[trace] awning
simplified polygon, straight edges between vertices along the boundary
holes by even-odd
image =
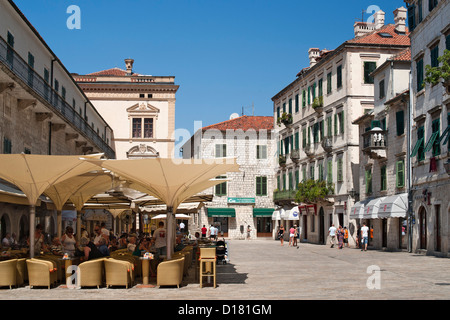
[[[363,200],[365,201],[360,201],[354,204],[351,209],[349,218],[352,219],[361,219],[363,218],[364,208],[367,203],[368,205],[369,200]]]
[[[275,210],[272,215],[272,220],[277,220],[277,221],[281,220],[281,214],[280,210]]]
[[[304,204],[302,203],[298,205],[298,207],[300,215],[308,215],[309,212],[312,215],[316,214],[315,204]]]
[[[381,202],[387,197],[380,197],[378,198],[377,198],[370,200],[364,208],[363,213],[363,219],[374,219],[378,218],[378,213]]]
[[[288,213],[286,220],[299,220],[300,212],[298,206],[296,206],[287,211]]]
[[[209,217],[234,217],[236,216],[234,208],[207,208],[208,216]]]
[[[408,194],[406,193],[386,197],[379,205],[378,216],[380,218],[405,218],[407,213],[408,203]]]
[[[273,213],[274,213],[275,209],[271,208],[253,208],[253,217],[272,217]]]

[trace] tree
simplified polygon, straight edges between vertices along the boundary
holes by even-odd
[[[435,85],[439,83],[442,80],[446,84],[450,79],[450,50],[444,50],[444,54],[438,58],[440,66],[436,67],[432,67],[428,64],[425,68],[425,82]]]
[[[305,181],[298,184],[298,190],[296,196],[296,202],[301,203],[316,203],[320,201],[325,199],[328,195],[334,193],[334,189],[332,184],[328,184],[325,180],[321,181],[317,181],[310,179]]]

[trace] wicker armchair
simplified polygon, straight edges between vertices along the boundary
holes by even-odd
[[[164,261],[159,264],[157,268],[157,286],[161,287],[162,286],[175,286],[175,285],[179,288],[180,284],[182,283],[184,267],[184,262],[185,258],[184,256],[179,258],[171,260]]]
[[[17,274],[17,259],[9,259],[11,260],[1,261],[0,264],[0,286],[9,286],[11,290],[12,286],[17,286],[16,272]]]
[[[132,263],[128,261],[115,259],[114,258],[104,259],[105,269],[106,283],[107,289],[110,286],[125,286],[128,290],[128,286],[133,286],[134,274],[134,267]]]
[[[25,285],[23,284],[28,281],[28,275],[26,263],[27,258],[21,258],[17,260],[17,269],[16,278],[17,286]]]
[[[79,271],[79,287],[90,287],[95,286],[98,288],[103,285],[104,265],[105,258],[96,259],[83,262],[78,265]]]
[[[52,261],[40,259],[33,258],[31,259],[26,259],[28,274],[30,288],[33,288],[35,286],[47,286],[49,290],[53,284],[54,286],[57,281],[57,271]]]

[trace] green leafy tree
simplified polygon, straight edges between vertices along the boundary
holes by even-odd
[[[309,179],[305,181],[298,184],[298,190],[296,196],[296,202],[301,203],[316,203],[323,200],[330,194],[334,194],[334,189],[332,184],[328,184],[325,180],[321,181],[311,180],[313,179]]]
[[[443,55],[438,58],[440,66],[436,67],[432,67],[428,64],[425,68],[425,82],[434,85],[438,84],[441,80],[444,82],[448,82],[450,79],[450,50],[445,50]]]

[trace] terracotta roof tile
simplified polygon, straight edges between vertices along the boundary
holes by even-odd
[[[127,75],[127,71],[116,67],[114,68],[113,68],[96,72],[87,75],[96,76],[125,76]],[[131,74],[134,76],[138,76],[140,74],[135,73]]]
[[[410,44],[409,31],[407,30],[405,34],[400,34],[395,31],[395,25],[389,24],[381,28],[365,35],[347,41],[347,43],[370,44],[392,45],[409,46]],[[380,34],[384,33],[388,34],[392,37],[384,37]]]
[[[274,127],[274,120],[273,116],[247,116],[245,115],[240,117],[204,127],[201,129],[204,131],[208,130],[213,129],[224,131],[231,129],[232,130],[243,130],[244,132],[250,129],[259,130],[272,130]]]
[[[396,61],[411,61],[411,49],[409,48],[400,52],[389,59],[389,60]]]

